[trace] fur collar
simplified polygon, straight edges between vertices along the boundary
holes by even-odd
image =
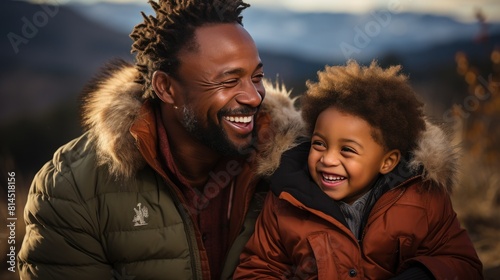
[[[132,178],[136,172],[144,166],[145,162],[135,144],[135,140],[129,132],[130,127],[138,117],[143,103],[141,86],[134,82],[138,74],[134,66],[122,60],[118,60],[110,63],[93,79],[83,91],[82,100],[82,122],[90,140],[95,147],[99,165],[107,165],[111,173],[118,178]],[[256,169],[258,175],[270,175],[278,166],[282,152],[296,145],[297,138],[303,135],[304,127],[299,111],[294,108],[294,101],[284,87],[265,82],[266,96],[262,105],[261,113],[268,113],[269,127],[266,134],[268,138],[259,145],[259,151],[256,156]]]
[[[135,144],[135,140],[129,132],[131,126],[139,115],[139,111],[143,103],[141,86],[133,81],[138,75],[136,68],[129,63],[119,60],[111,63],[104,68],[97,77],[93,79],[83,91],[82,114],[82,120],[90,140],[95,146],[98,159],[100,165],[108,165],[110,172],[118,177],[131,178],[145,163]],[[295,145],[298,138],[304,136],[304,126],[299,112],[294,107],[294,101],[283,86],[266,82],[266,95],[260,113],[268,114],[270,123],[269,129],[260,146],[256,161],[257,175],[269,175],[278,167],[282,153]],[[452,145],[450,140],[444,130],[428,121],[426,125],[426,129],[419,139],[417,148],[413,152],[413,157],[408,166],[414,170],[424,167],[424,179],[444,188],[450,192],[456,181],[459,167],[458,163],[459,155],[457,147]]]
[[[451,193],[453,187],[457,182],[459,167],[460,150],[458,146],[452,144],[451,134],[446,133],[444,129],[426,120],[426,129],[422,134],[417,142],[417,148],[412,152],[413,158],[408,164],[411,170],[416,170],[423,166],[423,175],[424,181],[432,182],[432,186],[444,188],[447,192]]]

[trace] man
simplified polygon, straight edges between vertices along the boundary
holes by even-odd
[[[241,11],[250,5],[240,1],[152,1],[156,16],[146,16],[143,24],[137,25],[131,35],[134,40],[132,50],[137,54],[135,67],[124,62],[114,62],[84,92],[83,117],[86,133],[57,150],[52,161],[47,163],[34,178],[25,210],[26,234],[19,256],[20,279],[225,279],[231,277],[241,251],[251,233],[261,205],[261,178],[278,166],[280,153],[294,145],[302,130],[302,122],[286,91],[274,88],[263,81],[263,66],[254,42],[242,26]]]

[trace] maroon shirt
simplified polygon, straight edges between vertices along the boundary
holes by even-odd
[[[222,172],[230,160],[234,161],[236,159],[222,159],[210,174],[209,178],[203,189],[198,189],[189,185],[187,181],[178,170],[173,159],[168,141],[168,137],[159,113],[157,116],[157,126],[159,145],[160,160],[164,167],[166,172],[171,174],[173,178],[178,178],[178,184],[187,204],[187,209],[190,209],[191,215],[197,226],[201,234],[204,246],[207,253],[210,266],[211,279],[219,279],[221,274],[228,245],[227,240],[229,228],[229,215],[233,179],[228,172]]]

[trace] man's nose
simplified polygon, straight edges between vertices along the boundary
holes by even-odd
[[[261,82],[257,84],[250,81],[251,82],[246,82],[243,88],[238,92],[236,97],[236,101],[241,104],[250,106],[254,108],[259,107],[262,102],[265,96],[265,90]]]

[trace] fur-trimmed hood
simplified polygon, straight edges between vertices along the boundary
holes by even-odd
[[[114,176],[128,178],[133,176],[146,163],[136,146],[135,140],[129,131],[132,125],[140,115],[140,111],[143,104],[141,85],[134,82],[139,73],[134,66],[122,60],[118,60],[108,64],[88,85],[83,91],[82,98],[82,122],[90,140],[95,146],[99,165],[107,165]],[[256,169],[258,175],[269,175],[278,167],[281,153],[297,144],[296,140],[304,134],[304,127],[299,111],[294,108],[294,100],[289,97],[290,93],[282,86],[265,81],[264,85],[266,89],[266,96],[261,107],[260,115],[267,114],[268,126],[265,131],[265,139],[260,141],[258,152],[256,156]]]
[[[134,66],[126,62],[119,60],[107,65],[94,80],[90,82],[83,92],[82,113],[82,121],[91,141],[95,146],[100,165],[108,165],[110,172],[119,177],[130,177],[145,164],[144,160],[136,146],[135,140],[130,133],[129,129],[138,117],[143,103],[141,86],[134,81],[138,73]],[[294,101],[282,85],[265,82],[266,96],[261,108],[261,114],[266,114],[269,118],[269,126],[259,146],[256,163],[257,175],[269,175],[278,167],[282,153],[296,145],[297,138],[304,137],[304,125],[299,111],[294,108]],[[412,160],[408,163],[410,169],[416,170],[423,166],[424,170],[424,179],[444,188],[450,193],[458,175],[458,163],[459,155],[457,147],[451,144],[450,138],[443,129],[427,121],[425,130],[418,141],[417,147],[413,152]]]
[[[384,192],[390,189],[400,186],[409,180],[412,181],[417,177],[421,177],[427,189],[440,189],[450,193],[457,181],[459,166],[459,149],[457,145],[453,145],[451,139],[450,135],[446,133],[444,129],[426,120],[426,127],[416,142],[416,148],[412,150],[409,154],[403,157],[397,167],[389,173],[382,176],[377,180],[376,185]],[[308,170],[307,161],[311,143],[307,141],[284,153],[279,167],[270,179],[271,188],[277,196],[283,191],[293,192],[298,197],[309,199],[313,198],[318,199],[318,197],[312,194],[316,189],[322,193],[318,188],[312,187],[317,184],[311,180]],[[310,200],[311,206],[317,203]]]
[[[432,186],[443,187],[446,191],[451,193],[453,187],[457,182],[459,167],[460,148],[456,145],[452,144],[452,140],[450,135],[446,133],[444,129],[434,124],[427,120],[425,130],[421,135],[417,142],[417,148],[412,151],[412,158],[408,164],[410,170],[416,170],[422,167],[424,181],[428,181],[432,182]]]

